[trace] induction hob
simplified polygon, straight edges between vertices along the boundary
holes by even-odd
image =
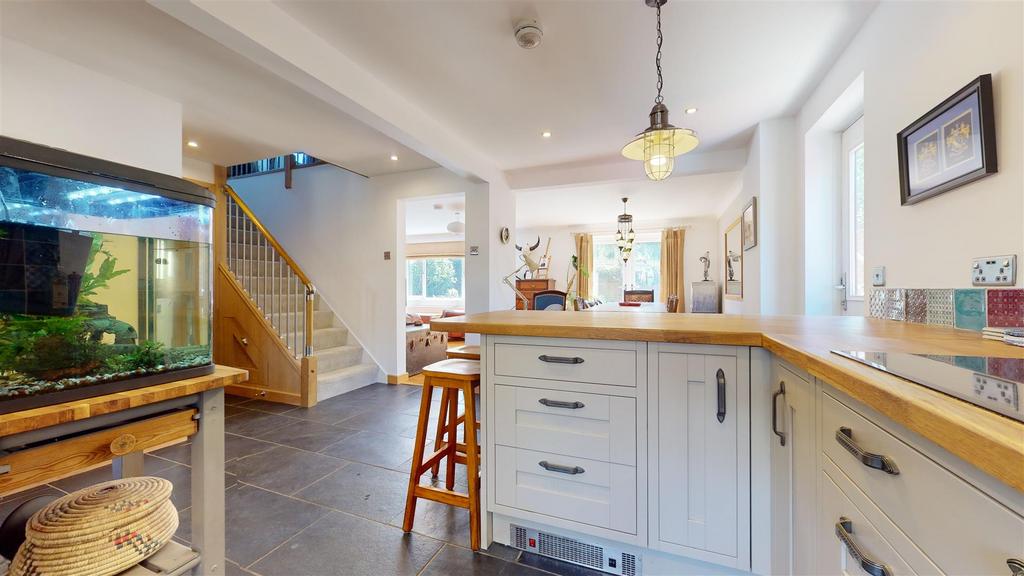
[[[995,357],[932,355],[882,352],[832,350],[833,353],[968,402],[975,405],[1019,421],[1024,422],[1024,412],[1021,405],[1021,396],[1024,391],[1024,359]]]

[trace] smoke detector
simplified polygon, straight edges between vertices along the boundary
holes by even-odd
[[[536,20],[521,20],[516,24],[514,33],[517,44],[524,49],[531,49],[535,48],[541,44],[543,37],[543,32],[539,24]]]

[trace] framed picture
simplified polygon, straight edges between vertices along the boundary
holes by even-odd
[[[725,231],[724,239],[725,259],[724,257],[725,298],[741,300],[743,295],[743,261],[742,238],[742,218],[738,218]]]
[[[986,74],[979,77],[937,106],[898,134],[898,151],[900,178],[901,204],[906,205],[926,199],[997,172],[995,125],[991,74]]]
[[[756,197],[752,197],[749,202],[744,208],[742,212],[742,248],[745,252],[757,245],[757,222]]]

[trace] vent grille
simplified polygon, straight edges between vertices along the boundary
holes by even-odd
[[[538,540],[538,553],[542,555],[598,569],[604,569],[604,548],[590,544],[580,542],[576,540],[540,532]]]
[[[622,553],[622,572],[623,576],[637,576],[636,557],[634,554]]]
[[[510,544],[516,548],[566,562],[598,570],[611,574],[625,576],[638,576],[642,575],[641,558],[636,555],[604,546],[583,542],[575,539],[539,531],[531,528],[510,524]]]

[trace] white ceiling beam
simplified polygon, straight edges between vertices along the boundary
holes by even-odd
[[[345,54],[308,29],[270,1],[226,2],[214,0],[147,0],[150,4],[306,91],[391,138],[458,174],[494,183],[503,181],[504,175],[493,160],[480,153],[472,144],[437,121],[428,113],[358,65]]]
[[[505,175],[510,188],[514,190],[571,186],[633,180],[645,177],[642,163],[617,156],[608,158],[592,159],[577,162],[549,165],[506,171]],[[743,169],[746,163],[747,153],[745,149],[691,153],[676,158],[672,177],[736,171]]]

